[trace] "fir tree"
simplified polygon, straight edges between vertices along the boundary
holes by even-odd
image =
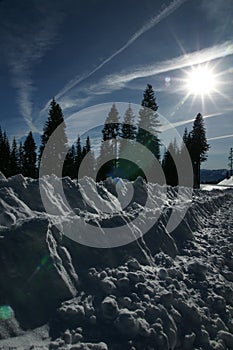
[[[67,138],[65,130],[66,128],[63,115],[62,110],[59,104],[53,99],[50,105],[49,115],[48,119],[45,124],[43,129],[43,133],[41,139],[41,143],[39,155],[39,162],[41,161],[42,155],[46,145],[47,145],[46,150],[46,155],[42,158],[44,158],[44,165],[49,168],[49,172],[59,175],[61,174],[61,160],[64,159],[67,152]],[[49,142],[49,147],[47,144],[50,138],[53,133],[61,123],[62,125],[57,131],[57,137],[52,141],[54,142]]]
[[[79,170],[83,157],[83,152],[81,142],[80,136],[79,135],[76,143],[75,152],[75,178],[78,178],[78,174]]]
[[[170,143],[164,155],[162,163],[162,167],[165,175],[167,185],[173,186],[177,186],[178,184],[178,175],[175,163],[175,159],[179,156],[179,151],[176,140],[174,140],[174,141]]]
[[[199,188],[200,188],[200,169],[201,163],[207,160],[207,153],[210,147],[208,143],[207,144],[206,131],[204,125],[204,121],[203,116],[199,113],[198,113],[193,125],[193,128],[190,134],[190,138],[188,142],[191,144],[189,145],[188,145],[193,165],[194,175],[194,187]]]
[[[0,170],[7,178],[10,174],[10,147],[8,138],[6,133],[4,130],[4,133],[0,132]]]
[[[136,138],[137,142],[141,143],[144,146],[148,148],[159,161],[160,159],[160,141],[158,137],[158,128],[160,125],[158,118],[158,112],[157,114],[158,106],[155,98],[154,91],[152,85],[148,84],[144,92],[142,103],[141,102],[142,107],[139,112],[138,125],[138,130]],[[141,169],[148,168],[152,167],[150,162],[146,162],[144,154],[140,154],[139,157],[138,164]],[[144,176],[142,171],[137,175]]]
[[[64,163],[63,170],[63,176],[68,176],[72,179],[75,178],[75,155],[76,157],[75,147],[73,144],[69,149],[66,156]]]
[[[24,143],[23,148],[24,152],[23,159],[23,175],[28,177],[35,178],[37,177],[37,169],[36,165],[37,159],[36,149],[36,145],[31,131],[30,131]]]
[[[14,136],[12,143],[12,145],[10,155],[10,174],[11,176],[15,175],[19,173],[19,157],[17,145],[15,137]]]
[[[121,138],[119,144],[119,153],[118,168],[117,173],[119,177],[127,178],[129,180],[134,180],[136,175],[139,171],[137,166],[132,163],[131,161],[127,160],[129,154],[134,151],[135,142],[137,130],[135,123],[135,118],[130,104],[125,113],[123,121],[121,125],[120,136]]]
[[[228,165],[230,169],[229,173],[231,177],[233,174],[233,149],[231,146],[228,158],[229,163],[228,164]]]
[[[141,104],[143,108],[139,112],[138,129],[137,138],[137,142],[141,143],[149,149],[155,156],[159,161],[160,157],[160,142],[158,136],[158,128],[160,124],[158,120],[158,114],[156,113],[158,109],[158,105],[157,105],[153,90],[152,85],[148,84],[144,92],[143,99]]]
[[[131,107],[129,104],[129,106],[125,113],[123,122],[121,126],[120,137],[126,139],[131,140],[135,140],[136,136],[137,127],[135,125],[135,118]]]
[[[18,149],[18,163],[19,173],[23,174],[21,173],[23,173],[23,169],[24,155],[24,148],[22,142],[20,141]]]
[[[84,148],[83,146],[82,156],[82,160],[84,157],[88,157],[85,160],[85,166],[82,170],[81,176],[86,176],[92,178],[94,178],[95,163],[95,159],[93,151],[91,149],[91,144],[89,136],[88,135],[85,144]]]
[[[99,164],[102,164],[101,168],[99,171],[98,177],[97,175],[98,180],[102,180],[108,176],[116,176],[117,169],[118,147],[119,125],[119,114],[115,105],[113,104],[107,118],[106,119],[104,127],[102,131],[102,135],[103,135],[100,153],[100,155],[97,160],[99,169]],[[106,162],[106,159],[112,159],[110,160]]]

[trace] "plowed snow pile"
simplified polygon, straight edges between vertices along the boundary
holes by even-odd
[[[57,193],[58,178],[43,178],[43,192],[47,197],[51,211],[49,215],[45,210],[41,199],[38,180],[34,180],[18,175],[8,179],[0,178],[0,340],[0,349],[46,349],[143,350],[233,349],[233,225],[233,190],[194,191],[190,202],[190,190],[183,188],[162,188],[157,185],[145,184],[140,178],[133,183],[134,194],[130,203],[124,207],[119,200],[114,182],[110,180],[97,185],[97,193],[92,179],[85,178],[80,184],[64,177],[63,186],[67,202]],[[135,229],[140,230],[145,222],[151,222],[160,210],[160,215],[148,232],[129,244],[113,248],[98,248],[85,246],[68,238],[65,231],[68,223],[77,224],[78,237],[83,237],[81,220],[97,227],[116,227],[125,224],[130,227],[130,221],[139,217],[139,226]],[[173,211],[179,215],[184,207],[188,207],[185,217],[174,231],[169,233],[166,228]],[[101,210],[83,194],[86,188],[93,188],[93,199],[98,193],[101,198]],[[149,207],[144,212],[143,207],[148,198]],[[143,211],[144,219],[139,216]],[[98,237],[104,243],[104,237]]]

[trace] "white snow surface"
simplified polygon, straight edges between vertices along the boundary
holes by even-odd
[[[15,346],[16,349],[78,349],[115,350],[119,349],[162,350],[204,350],[233,350],[233,211],[232,206],[233,190],[225,187],[233,186],[233,178],[223,184],[221,190],[213,188],[209,191],[191,191],[186,188],[171,188],[161,187],[155,184],[146,184],[139,178],[134,184],[124,183],[118,189],[111,179],[97,185],[91,179],[85,178],[79,183],[68,178],[63,178],[63,187],[66,198],[57,191],[61,181],[55,177],[44,177],[41,181],[42,190],[48,204],[47,213],[42,202],[39,187],[39,181],[18,175],[7,179],[0,176],[0,247],[12,233],[17,232],[16,241],[22,235],[27,235],[31,228],[32,233],[41,236],[43,231],[46,238],[45,245],[57,269],[56,285],[65,285],[63,295],[69,295],[69,300],[63,300],[50,322],[51,329],[55,329],[52,340],[34,339],[34,335],[26,335],[8,340],[0,340],[0,349],[5,350]],[[113,227],[126,221],[133,234],[139,233],[140,238],[135,243],[116,250],[91,250],[90,255],[86,249],[88,262],[77,260],[81,251],[71,242],[65,247],[62,238],[69,223],[73,223],[74,217],[78,226],[78,221],[94,222],[97,226],[106,225]],[[182,210],[188,208],[185,217],[175,230],[169,233],[166,229],[172,210],[179,220]],[[142,236],[143,225],[155,219],[155,223],[146,235]],[[130,226],[130,221],[136,217],[140,218],[138,227]],[[122,262],[108,263],[116,258],[117,254],[123,254]],[[124,196],[129,189],[131,201],[128,206]],[[15,271],[11,269],[12,277],[21,266],[19,261]],[[148,199],[146,210],[142,207]],[[31,246],[35,250],[35,241]],[[76,228],[81,231],[82,225]]]
[[[206,184],[208,185],[201,185],[201,189],[203,190],[207,190],[209,191],[217,189],[222,190],[226,189],[227,188],[233,188],[233,177],[232,175],[229,179],[225,179],[221,181],[216,185]]]

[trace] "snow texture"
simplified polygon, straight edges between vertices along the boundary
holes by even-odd
[[[108,213],[103,214],[88,203],[82,195],[84,188],[93,186],[92,180],[85,178],[81,184],[67,178],[63,179],[64,190],[68,202],[76,214],[81,218],[101,224],[117,225],[126,218],[135,217],[145,202],[145,195],[157,194],[147,212],[147,221],[162,207],[161,215],[156,223],[144,236],[125,246],[109,249],[91,248],[75,242],[66,237],[62,223],[73,219],[66,202],[56,192],[57,181],[56,177],[43,179],[44,190],[50,201],[52,210],[60,215],[46,213],[40,196],[38,180],[34,180],[18,175],[8,179],[1,177],[0,182],[0,298],[2,306],[8,306],[12,311],[8,317],[0,311],[0,338],[17,337],[0,340],[0,349],[59,349],[133,350],[137,349],[144,350],[189,350],[233,349],[233,343],[233,222],[232,207],[233,191],[230,189],[206,191],[194,191],[191,203],[185,217],[177,228],[169,234],[165,228],[173,209],[181,209],[182,203],[177,201],[178,188],[168,188],[166,197],[158,185],[146,184],[140,179],[133,184],[135,192],[129,205],[116,214],[119,204],[114,183],[109,180],[98,185],[99,191],[108,203],[101,201]],[[48,324],[47,332],[43,328],[28,331],[41,325]],[[189,198],[183,188],[183,206]]]

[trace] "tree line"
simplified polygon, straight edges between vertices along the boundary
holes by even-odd
[[[162,156],[158,128],[160,124],[157,111],[158,107],[152,85],[147,84],[141,103],[141,107],[136,124],[134,114],[130,104],[125,112],[122,124],[120,120],[119,113],[114,103],[111,107],[102,130],[102,139],[99,156],[95,158],[91,145],[90,136],[87,137],[83,146],[79,135],[76,141],[69,147],[66,132],[66,127],[62,110],[59,104],[53,99],[50,104],[49,115],[44,125],[40,146],[38,150],[31,130],[28,134],[24,142],[17,143],[15,137],[10,145],[6,132],[0,129],[0,171],[7,177],[21,173],[25,176],[35,178],[39,176],[39,168],[42,157],[56,160],[51,165],[51,172],[56,173],[61,165],[57,159],[61,159],[63,154],[65,160],[62,171],[62,175],[77,178],[80,166],[84,158],[88,153],[88,163],[86,164],[85,175],[92,177],[97,166],[98,170],[97,181],[101,181],[109,176],[126,178],[132,181],[139,176],[146,178],[144,171],[145,167],[149,172],[152,164],[148,161],[143,147],[139,148],[135,145],[140,144],[150,151],[161,164],[165,175],[167,184],[173,186],[178,185],[178,178],[176,166],[172,154],[182,157],[183,148],[186,146],[189,152],[193,167],[194,177],[194,187],[200,187],[200,166],[207,158],[207,152],[209,148],[206,138],[206,134],[203,117],[199,112],[189,133],[186,128],[183,137],[183,144],[179,147],[176,140],[172,141]],[[133,154],[137,151],[137,158],[135,162],[127,160],[129,153]],[[51,141],[51,136],[56,129],[60,131],[57,138]],[[46,154],[43,152],[46,146]]]

